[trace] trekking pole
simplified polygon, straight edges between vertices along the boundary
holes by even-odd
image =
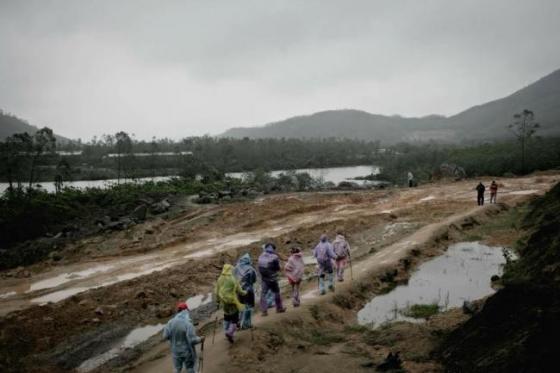
[[[203,372],[203,365],[204,357],[203,359],[204,351],[204,339],[201,344],[201,348],[200,352],[199,363],[198,372],[201,373]]]
[[[216,331],[217,327],[218,320],[218,316],[216,316],[214,324],[212,340],[212,344],[214,344]]]
[[[349,260],[350,258],[349,262],[350,268],[351,280],[353,283],[353,273],[352,260],[350,256],[349,255]]]

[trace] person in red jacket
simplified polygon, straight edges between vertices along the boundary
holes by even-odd
[[[494,181],[493,180],[490,186],[490,203],[496,203],[496,199],[497,195],[498,187],[497,183]]]

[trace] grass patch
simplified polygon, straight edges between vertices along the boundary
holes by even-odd
[[[480,235],[474,234],[469,234],[463,239],[466,241],[480,241],[484,238]]]
[[[312,305],[309,309],[312,317],[316,320],[320,320],[321,319],[320,312],[320,307],[317,305]]]
[[[395,282],[391,282],[389,283],[385,283],[383,287],[379,289],[379,294],[381,295],[389,293],[397,287],[397,283]]]
[[[350,325],[346,325],[344,329],[346,333],[364,333],[370,330],[370,328],[364,325],[356,324],[352,324]]]
[[[415,304],[400,312],[405,316],[415,318],[428,318],[438,313],[439,312],[439,308],[438,304]]]
[[[319,330],[312,330],[310,334],[309,340],[312,344],[317,345],[326,346],[324,345],[329,345],[333,343],[337,343],[342,342],[345,340],[344,336],[331,332]]]

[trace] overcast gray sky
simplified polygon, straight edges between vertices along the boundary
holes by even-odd
[[[0,0],[0,107],[39,126],[47,125],[66,137],[89,139],[93,136],[125,130],[144,140],[152,136],[177,138],[208,133],[217,134],[232,126],[251,126],[327,109],[353,108],[381,114],[415,116],[437,113],[449,115],[481,103],[507,95],[560,67],[560,0],[373,1],[176,0]]]

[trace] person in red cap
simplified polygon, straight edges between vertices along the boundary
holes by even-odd
[[[187,373],[195,373],[195,367],[197,360],[197,355],[195,345],[204,342],[204,337],[198,337],[190,317],[188,306],[185,302],[181,302],[176,305],[177,311],[175,316],[168,322],[163,331],[163,335],[164,339],[168,340],[170,344],[172,352],[175,373],[180,373],[184,366]]]

